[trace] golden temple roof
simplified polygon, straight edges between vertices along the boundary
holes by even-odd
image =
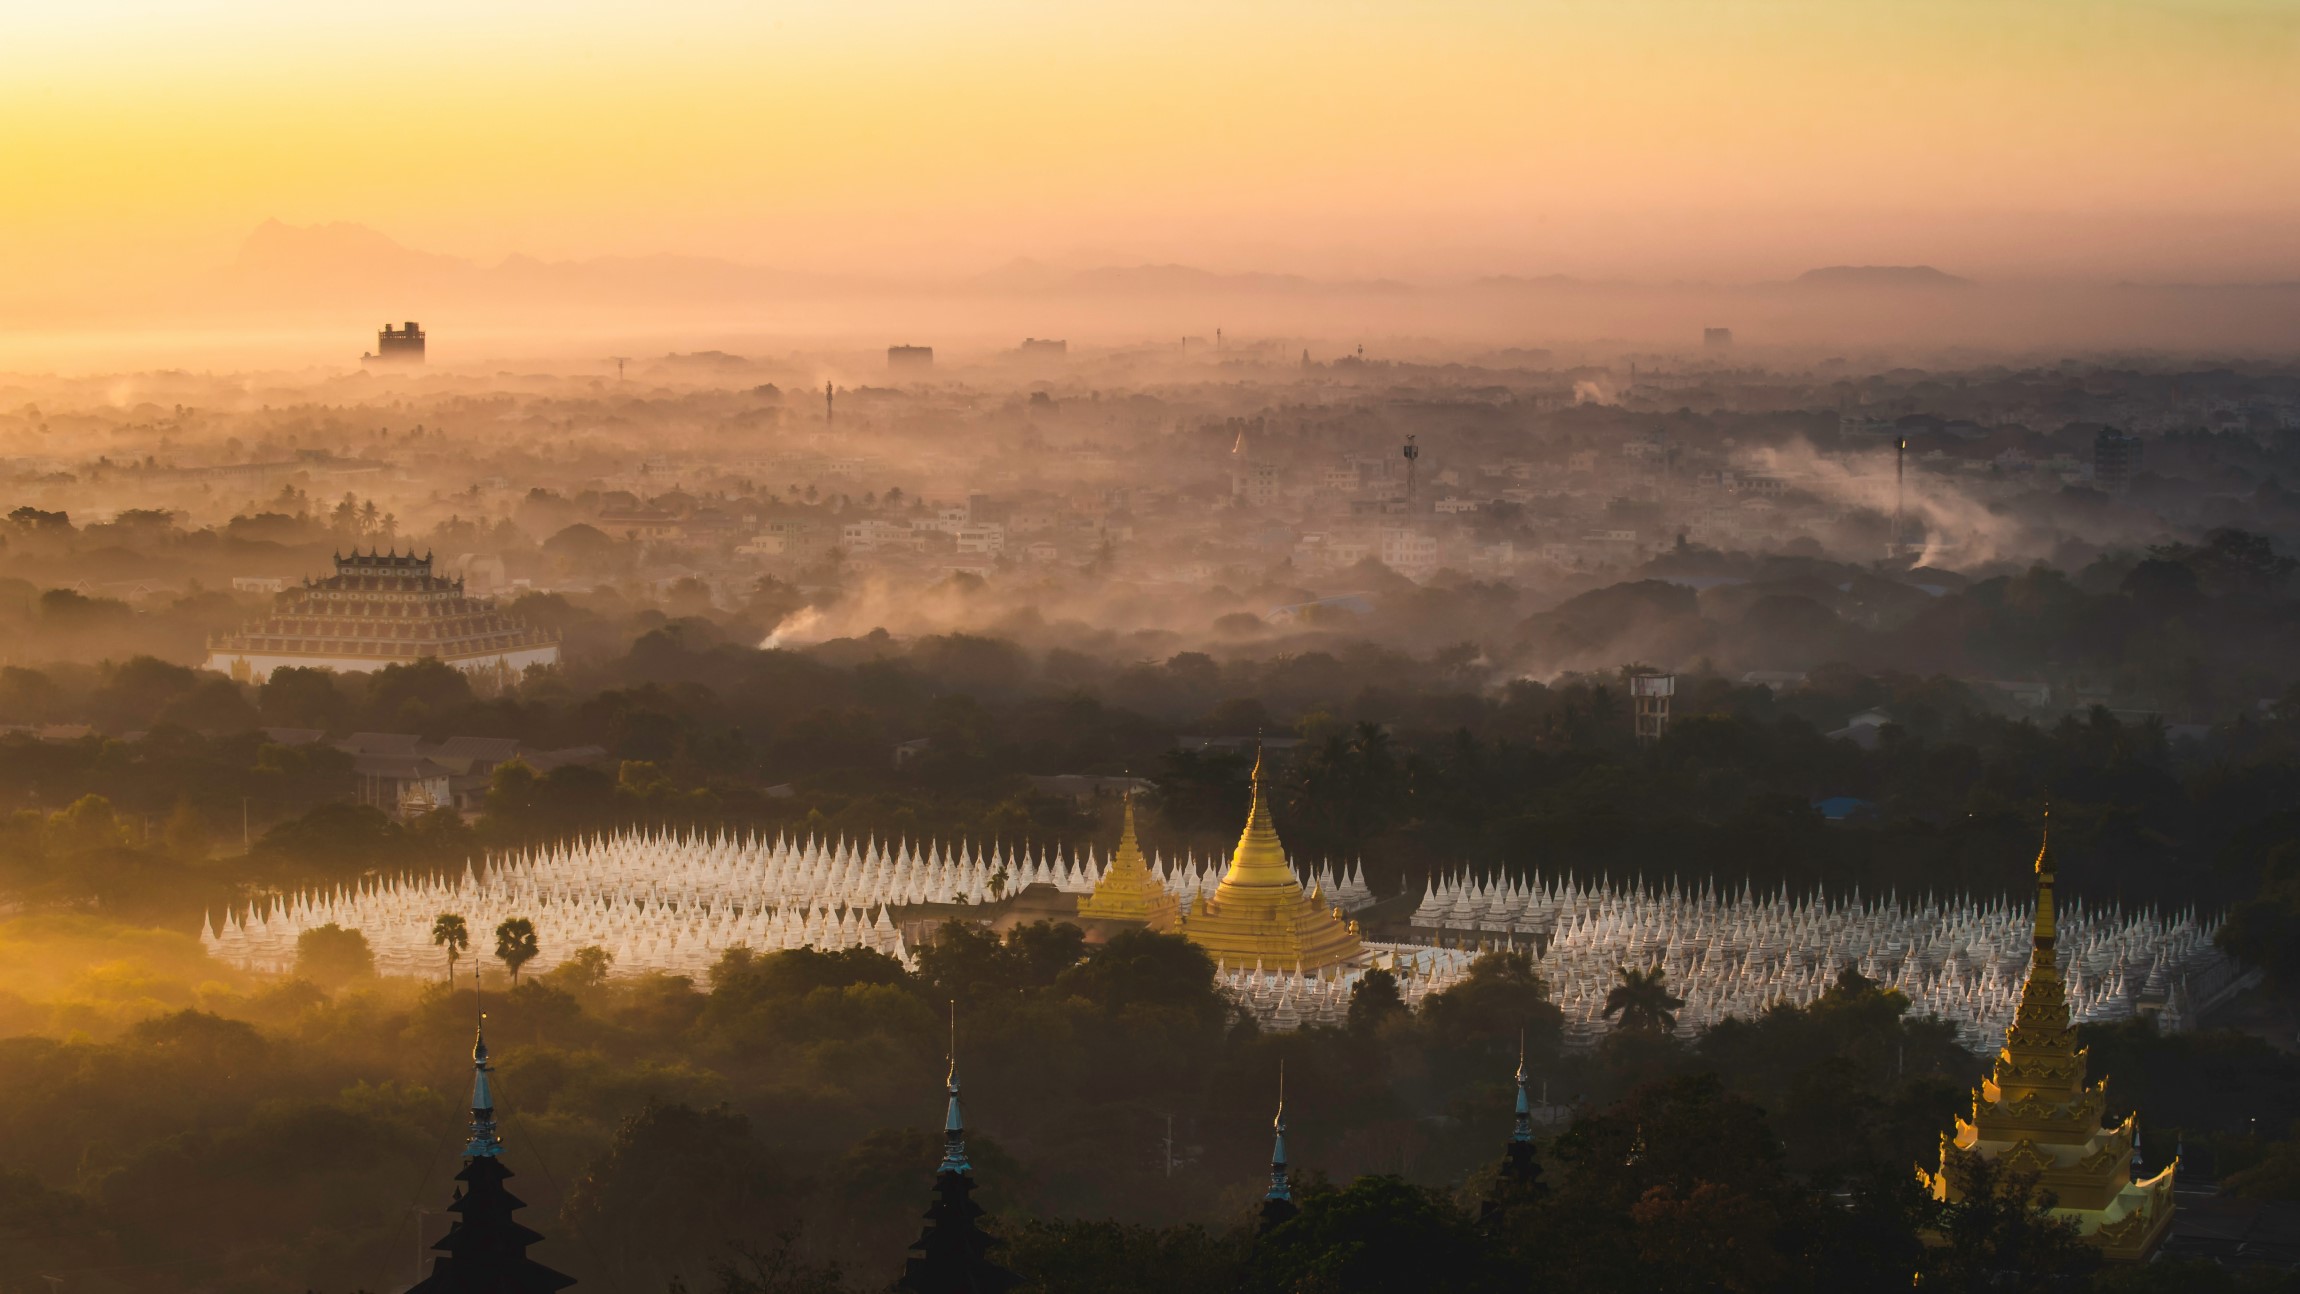
[[[1078,911],[1082,918],[1143,921],[1152,930],[1173,932],[1179,924],[1179,903],[1151,871],[1139,849],[1132,794],[1126,796],[1121,837],[1107,869],[1090,894],[1079,900]]]
[[[1961,1157],[1978,1156],[2038,1174],[2038,1188],[2056,1196],[2055,1215],[2070,1220],[2110,1258],[2140,1260],[2152,1252],[2169,1227],[2173,1206],[2172,1188],[2177,1161],[2145,1181],[2134,1181],[2132,1168],[2138,1136],[2137,1114],[2114,1126],[2103,1126],[2107,1084],[2088,1082],[2086,1050],[2079,1046],[2056,956],[2055,866],[2047,831],[2035,863],[2037,897],[2031,965],[2016,1012],[1989,1078],[1974,1093],[1971,1117],[1943,1136],[1940,1171],[1919,1173],[1936,1198],[1954,1202],[1959,1191],[1952,1169]]]
[[[1320,970],[1360,958],[1364,952],[1357,928],[1318,896],[1306,892],[1288,863],[1267,804],[1262,753],[1258,750],[1252,777],[1252,800],[1248,819],[1226,873],[1212,896],[1201,896],[1181,920],[1181,933],[1208,950],[1224,968],[1263,967],[1272,970]]]

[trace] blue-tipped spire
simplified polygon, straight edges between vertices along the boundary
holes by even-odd
[[[1273,1123],[1274,1143],[1272,1160],[1270,1166],[1270,1187],[1265,1197],[1267,1201],[1291,1203],[1292,1199],[1285,1138],[1287,1127],[1284,1111],[1283,1084],[1283,1062],[1281,1061],[1279,1076],[1279,1098]]]
[[[492,1158],[501,1155],[503,1147],[497,1135],[494,1106],[489,1075],[491,1068],[488,1049],[484,1040],[484,1010],[479,1013],[473,1050],[474,1077],[471,1107],[470,1137],[465,1149],[466,1158]],[[478,971],[475,966],[475,1000],[478,996]]]
[[[971,1165],[966,1151],[964,1118],[960,1098],[960,1085],[956,1065],[955,1001],[952,1002],[951,1045],[946,1086],[948,1101],[945,1125],[945,1153],[937,1171],[971,1175]]]
[[[1533,1139],[1531,1108],[1528,1091],[1525,1058],[1525,1039],[1521,1031],[1521,1042],[1516,1075],[1515,1123],[1511,1140],[1516,1143],[1531,1143]]]

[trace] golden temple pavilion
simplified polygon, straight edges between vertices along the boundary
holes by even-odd
[[[2136,1114],[2113,1126],[2103,1126],[2106,1081],[2087,1083],[2086,1049],[2078,1047],[2055,953],[2054,865],[2047,836],[2035,863],[2038,893],[2031,966],[2016,1013],[1989,1079],[1975,1092],[1971,1119],[1958,1119],[1954,1132],[1942,1136],[1940,1172],[1918,1172],[1936,1199],[1954,1203],[1960,1190],[1952,1169],[1965,1157],[1978,1156],[2011,1170],[2037,1174],[2037,1189],[2054,1197],[2053,1215],[2070,1221],[2109,1258],[2136,1261],[2146,1259],[2166,1234],[2174,1211],[2173,1186],[2177,1160],[2147,1180],[2133,1180],[2139,1127]]]
[[[1181,920],[1181,934],[1206,949],[1223,968],[1313,972],[1353,961],[1364,955],[1358,927],[1314,892],[1306,892],[1290,867],[1271,818],[1264,789],[1263,759],[1258,751],[1252,779],[1253,794],[1249,818],[1229,866],[1213,895],[1199,894]]]
[[[1078,914],[1085,918],[1144,922],[1151,931],[1174,932],[1179,924],[1179,902],[1154,875],[1143,856],[1137,838],[1132,795],[1125,800],[1122,835],[1108,868],[1091,893],[1078,902]]]

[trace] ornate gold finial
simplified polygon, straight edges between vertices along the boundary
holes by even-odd
[[[2056,877],[2056,867],[2050,851],[2049,826],[2050,809],[2048,803],[2044,812],[2045,823],[2034,868],[2037,879],[2037,905],[2033,933],[2034,948],[2043,965],[2051,966],[2056,934],[2056,915],[2054,905],[2054,889]]]

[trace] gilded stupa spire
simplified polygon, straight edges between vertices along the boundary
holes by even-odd
[[[1080,917],[1112,920],[1141,921],[1154,931],[1172,932],[1179,925],[1179,902],[1153,874],[1138,844],[1133,796],[1130,791],[1125,798],[1120,840],[1107,869],[1090,894],[1079,900],[1078,909]]]
[[[1211,897],[1201,897],[1181,920],[1181,933],[1204,948],[1224,967],[1291,967],[1297,972],[1318,971],[1362,957],[1363,947],[1357,928],[1319,896],[1305,891],[1288,862],[1269,807],[1266,751],[1258,744],[1251,780],[1251,802],[1247,821],[1229,865]]]
[[[2055,967],[2056,917],[2054,901],[2055,868],[2049,840],[2049,807],[2044,814],[2045,822],[2039,851],[2034,865],[2037,887],[2037,904],[2033,929],[2034,965]]]
[[[1963,1191],[1960,1168],[1974,1158],[2035,1175],[2037,1188],[2055,1199],[2054,1215],[2068,1221],[2112,1258],[2144,1260],[2164,1237],[2173,1213],[2172,1185],[2176,1164],[2145,1180],[2137,1180],[2139,1126],[2136,1114],[2105,1127],[2106,1083],[2088,1081],[2086,1048],[2080,1047],[2057,957],[2056,863],[2049,840],[2049,811],[2035,864],[2036,906],[2032,924],[2032,960],[2013,1018],[1990,1074],[1974,1094],[1971,1115],[1942,1137],[1940,1170],[1920,1175],[1936,1199],[1955,1203]]]
[[[1289,866],[1268,805],[1264,767],[1265,751],[1258,743],[1251,778],[1251,804],[1248,819],[1229,867],[1221,882],[1221,890],[1248,886],[1296,889],[1300,887]]]

